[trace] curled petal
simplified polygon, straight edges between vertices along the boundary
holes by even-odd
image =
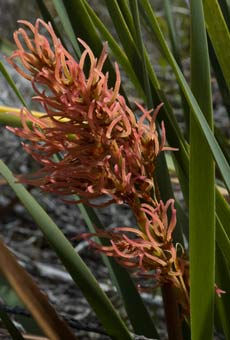
[[[160,151],[164,150],[165,136],[165,130],[162,124],[162,141],[160,146],[155,124],[156,115],[162,105],[158,106],[152,115],[152,110],[146,110],[142,105],[135,103],[142,114],[141,118],[137,120],[134,113],[127,105],[124,97],[119,94],[121,79],[119,68],[115,63],[115,70],[116,80],[113,88],[108,85],[109,74],[103,70],[107,56],[107,44],[104,45],[101,55],[97,59],[90,48],[83,40],[79,39],[84,50],[78,63],[63,46],[50,24],[38,19],[34,25],[26,21],[19,21],[26,28],[20,28],[14,35],[17,49],[9,59],[13,66],[25,77],[30,80],[36,95],[34,99],[44,107],[46,113],[43,118],[34,118],[32,114],[24,109],[21,115],[23,128],[11,129],[14,133],[28,140],[24,143],[24,147],[44,168],[35,177],[31,176],[28,182],[35,185],[39,185],[42,189],[62,195],[76,194],[90,204],[94,204],[91,199],[99,198],[105,194],[110,196],[110,202],[125,203],[129,204],[133,201],[140,200],[147,203],[152,202],[152,193],[154,189],[153,179],[156,159]],[[54,165],[52,161],[58,155],[63,159]],[[89,73],[85,74],[85,68],[86,58],[89,63]],[[171,223],[168,235],[169,240],[174,223]],[[158,226],[158,234],[162,233],[163,226]],[[97,175],[90,178],[89,172]],[[21,61],[22,66],[15,62]]]

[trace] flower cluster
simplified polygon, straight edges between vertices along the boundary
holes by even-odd
[[[21,111],[22,128],[8,128],[27,141],[23,147],[42,165],[41,169],[27,178],[21,178],[21,181],[38,186],[43,190],[64,195],[77,194],[82,202],[94,205],[94,200],[105,195],[111,198],[100,206],[112,203],[128,203],[136,216],[140,229],[125,227],[106,231],[98,230],[96,235],[109,240],[109,246],[101,246],[90,239],[96,234],[85,234],[80,236],[90,241],[93,247],[109,256],[113,256],[122,265],[138,272],[143,276],[153,278],[156,284],[170,283],[177,289],[180,303],[184,311],[188,311],[188,263],[183,253],[179,257],[177,249],[173,244],[172,234],[176,224],[176,213],[173,200],[168,200],[165,204],[154,197],[154,171],[158,154],[165,149],[165,130],[162,122],[161,143],[156,129],[155,120],[161,104],[153,112],[135,103],[142,115],[138,120],[127,104],[124,97],[119,93],[121,80],[118,65],[115,63],[116,79],[113,89],[108,86],[108,73],[102,72],[107,56],[105,45],[98,60],[84,41],[79,40],[84,49],[79,63],[68,53],[54,33],[52,26],[38,19],[34,26],[26,21],[21,21],[31,33],[22,28],[15,32],[14,37],[17,49],[8,60],[22,76],[30,80],[36,94],[35,99],[43,105],[46,114],[38,118],[34,116],[24,107]],[[87,77],[85,71],[86,61],[90,65]],[[41,28],[46,30],[47,35],[41,34]],[[170,221],[167,214],[171,214]],[[18,58],[21,64],[17,63]]]
[[[153,179],[156,158],[160,151],[164,149],[165,137],[164,125],[162,123],[162,140],[160,144],[154,120],[161,106],[158,106],[153,115],[138,103],[136,107],[143,113],[138,122],[133,112],[127,105],[123,96],[119,95],[120,81],[120,71],[115,63],[116,77],[114,88],[108,88],[108,73],[104,74],[102,69],[107,57],[106,44],[98,60],[97,60],[88,46],[80,39],[84,50],[78,63],[71,57],[53,31],[52,26],[38,19],[35,26],[25,21],[19,21],[30,29],[30,36],[23,27],[14,33],[14,39],[18,48],[8,60],[21,75],[30,80],[37,95],[35,99],[42,104],[46,112],[43,117],[35,118],[25,107],[21,113],[23,128],[8,128],[13,132],[29,141],[24,147],[36,160],[42,164],[42,169],[23,181],[40,187],[44,190],[64,195],[76,194],[80,196],[83,202],[91,203],[90,201],[103,195],[109,195],[111,199],[108,203],[115,202],[120,203],[124,202],[128,203],[143,197],[144,192],[147,202],[151,200],[151,194],[154,188]],[[87,59],[90,63],[89,76],[85,75],[84,68]],[[41,26],[46,29],[49,38],[40,33]],[[58,161],[54,158],[57,154],[62,157]],[[16,62],[17,58],[21,61],[21,66]],[[32,128],[28,126],[28,121],[32,123]]]
[[[88,240],[90,245],[95,249],[107,255],[115,258],[118,263],[127,268],[135,272],[137,276],[152,279],[155,285],[162,285],[166,283],[171,284],[176,288],[178,296],[178,301],[182,308],[183,312],[187,315],[189,314],[189,279],[188,274],[189,263],[184,253],[179,258],[177,248],[173,245],[172,238],[172,234],[176,225],[176,211],[174,207],[174,200],[170,199],[165,205],[162,201],[155,208],[145,203],[141,205],[141,210],[145,215],[145,224],[143,229],[141,230],[130,227],[121,227],[108,230],[97,229],[97,233],[86,233],[80,236],[80,237]],[[109,244],[105,246],[90,239],[95,236],[109,240]],[[171,208],[171,217],[168,221],[168,209]]]

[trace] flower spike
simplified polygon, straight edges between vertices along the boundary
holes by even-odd
[[[161,105],[159,105],[153,115],[137,102],[136,106],[142,113],[142,117],[138,121],[133,112],[127,105],[123,96],[119,94],[121,80],[119,68],[115,63],[116,81],[113,89],[108,87],[108,74],[104,74],[103,69],[107,56],[107,48],[105,44],[101,54],[97,60],[90,48],[83,40],[78,39],[84,48],[79,64],[63,46],[57,37],[50,23],[38,19],[34,26],[26,21],[20,21],[26,28],[20,28],[15,32],[14,37],[17,48],[8,60],[22,76],[30,80],[36,94],[35,98],[44,108],[47,114],[40,118],[35,118],[27,109],[23,109],[21,116],[24,128],[8,128],[15,133],[29,141],[23,144],[25,149],[29,153],[42,165],[42,169],[28,178],[20,178],[21,181],[40,187],[44,190],[62,195],[78,194],[81,200],[89,204],[93,204],[93,200],[106,194],[112,198],[110,202],[125,203],[138,200],[144,197],[146,202],[152,202],[151,194],[154,189],[153,178],[156,157],[164,149],[165,133],[163,128],[162,144],[159,144],[158,136],[155,125],[155,119]],[[90,62],[89,75],[85,76],[84,69],[85,61],[88,56]],[[60,161],[53,161],[56,155],[62,156]],[[32,128],[27,127],[27,122],[32,122]],[[47,34],[41,33],[41,28],[46,30]]]

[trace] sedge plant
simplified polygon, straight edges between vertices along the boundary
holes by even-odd
[[[140,291],[144,282],[150,292],[160,286],[162,293],[169,339],[183,339],[190,336],[194,339],[211,339],[213,335],[215,298],[220,330],[229,335],[229,327],[227,322],[228,276],[223,279],[223,271],[228,270],[229,256],[229,229],[227,221],[230,214],[228,204],[215,185],[214,160],[218,165],[225,186],[229,189],[229,166],[226,156],[226,144],[219,145],[214,136],[211,102],[209,59],[205,26],[205,21],[214,49],[216,45],[215,34],[210,28],[210,11],[218,5],[213,0],[213,5],[191,2],[192,70],[192,85],[190,89],[183,75],[178,51],[174,51],[177,57],[177,62],[167,45],[149,1],[106,1],[118,35],[125,52],[121,49],[87,1],[66,1],[63,8],[58,0],[53,3],[71,37],[74,31],[82,37],[73,46],[79,57],[78,61],[67,50],[50,24],[38,18],[34,25],[27,21],[20,20],[21,27],[13,34],[17,48],[7,60],[20,75],[29,80],[35,93],[34,99],[40,103],[43,109],[41,113],[34,113],[25,106],[19,110],[2,108],[2,112],[9,112],[10,118],[4,113],[1,119],[10,123],[7,129],[24,139],[23,148],[42,166],[36,173],[16,177],[20,183],[39,187],[43,191],[50,192],[61,196],[67,204],[78,203],[91,230],[75,238],[87,240],[91,248],[109,257],[108,267],[116,278],[116,283],[135,333],[158,338],[157,331],[129,274],[136,278]],[[76,282],[83,291],[110,336],[116,339],[129,339],[131,334],[95,282],[94,291],[98,291],[95,302],[89,292],[91,275],[88,270],[71,251],[60,234],[60,244],[50,233],[52,229],[46,229],[42,224],[41,228]],[[175,74],[180,87],[187,129],[184,137],[173,115],[172,108],[164,94],[141,38],[140,13],[145,13],[146,24],[156,36],[160,46]],[[132,211],[138,226],[118,226],[112,229],[103,229],[93,209],[108,206],[112,204],[126,204]],[[130,105],[122,87],[120,71],[117,62],[113,67],[108,60],[108,45],[101,43],[98,32],[104,37],[145,101],[146,106],[136,101],[134,108]],[[188,234],[183,225],[187,219],[180,206],[174,199],[165,158],[165,150],[172,152],[175,167],[186,203],[189,207],[190,237],[187,249]],[[2,173],[33,216],[34,212],[26,201],[26,193],[16,189],[11,177],[3,164]],[[199,55],[201,59],[204,83],[200,83],[194,70]],[[132,298],[142,312],[142,321],[138,322],[140,312],[131,310]],[[222,56],[219,62],[227,83],[228,75]],[[217,11],[216,21],[226,29],[225,21]],[[200,262],[198,253],[205,237],[208,247],[200,251]],[[44,2],[38,2],[45,15],[49,17]],[[200,96],[199,87],[205,86],[206,97]],[[77,11],[79,19],[78,27],[72,17]],[[168,11],[169,29],[173,30],[170,14]],[[203,190],[206,202],[196,193]],[[204,294],[204,301],[199,305],[200,293]],[[142,61],[142,72],[136,67]],[[169,10],[169,4],[165,0],[165,9]],[[229,47],[230,42],[225,31],[226,41]],[[197,152],[201,140],[204,146]],[[124,292],[130,287],[131,295]],[[61,242],[67,247],[61,250]],[[97,307],[101,302],[105,309]],[[97,54],[92,51],[90,41]],[[59,229],[53,229],[57,236]],[[77,279],[78,271],[83,273]],[[155,110],[150,106],[155,102]],[[43,223],[48,224],[45,216]],[[116,326],[111,325],[116,319]],[[200,35],[197,43],[198,30]],[[218,57],[219,45],[216,51]]]

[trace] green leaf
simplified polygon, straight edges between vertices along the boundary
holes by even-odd
[[[188,155],[187,152],[187,146],[179,128],[173,112],[172,108],[163,92],[160,87],[159,83],[155,81],[156,75],[154,75],[154,72],[149,60],[147,58],[148,70],[149,75],[150,73],[151,86],[152,84],[151,90],[153,94],[155,104],[160,102],[164,102],[164,106],[161,110],[158,116],[159,120],[164,119],[165,125],[166,125],[167,137],[169,144],[175,147],[178,147],[179,151],[175,153],[175,157],[180,161],[182,168],[186,167]],[[109,10],[110,10],[111,16],[118,31],[117,32],[123,44],[124,48],[134,72],[136,72],[136,76],[138,77],[139,83],[144,88],[143,74],[142,69],[142,62],[143,58],[140,58],[136,47],[136,52],[134,50],[135,46],[132,35],[130,34],[129,30],[134,34],[134,30],[132,18],[127,12],[126,6],[124,1],[120,1],[114,2],[108,1],[107,5]],[[92,18],[95,17],[93,10],[87,7]],[[101,24],[97,23],[98,29],[102,32]],[[114,45],[109,46],[114,50],[114,53],[117,58],[116,52],[114,49]],[[127,41],[130,46],[130,52],[126,45]],[[123,60],[119,59],[118,60],[124,67]],[[108,34],[106,37],[104,31],[103,33],[107,40]],[[97,22],[101,20],[97,18]],[[136,57],[134,54],[134,51],[136,53]],[[142,98],[146,101],[145,97]],[[125,29],[121,29],[122,26]],[[155,85],[155,88],[152,87]]]
[[[77,43],[77,38],[75,35],[72,24],[70,20],[66,10],[64,4],[62,0],[52,0],[52,1],[57,12],[64,28],[67,35],[70,40],[75,52],[78,57],[80,57],[81,53],[78,42]]]
[[[184,77],[172,54],[162,33],[158,23],[154,12],[150,4],[149,0],[142,0],[141,4],[149,17],[151,27],[157,38],[167,59],[169,63],[172,67],[177,78],[178,83],[183,91],[188,103],[191,110],[192,115],[198,123],[199,128],[206,140],[219,168],[225,182],[227,190],[230,191],[230,167],[223,154],[206,120],[195,98]]]
[[[229,239],[230,239],[230,222],[229,224],[230,218],[230,207],[228,203],[227,203],[225,199],[221,194],[217,188],[216,190],[216,209],[218,217]]]
[[[159,82],[157,81],[155,73],[147,56],[146,51],[145,54],[151,85],[151,89],[153,96],[155,105],[163,101],[164,106],[158,115],[159,120],[164,120],[166,128],[169,144],[179,149],[175,156],[180,161],[182,168],[186,166],[187,150],[187,146],[176,120],[172,108],[160,86]],[[132,68],[133,72],[135,72],[139,83],[142,88],[142,94],[144,89],[143,83],[144,84],[142,68],[142,59],[140,58],[134,43],[132,36],[129,31],[130,27],[127,27],[126,23],[132,22],[132,18],[129,14],[129,18],[127,21],[127,9],[124,14],[121,10],[125,7],[124,1],[119,1],[121,9],[115,1],[108,1],[107,5],[111,15],[111,19],[114,20],[114,24],[118,31],[117,32],[123,45],[125,53],[127,54],[128,60]],[[118,45],[115,45],[113,40],[110,40],[111,36],[105,28],[90,6],[84,1],[85,6],[93,21],[101,33],[108,41],[112,43],[110,46],[121,65],[126,69],[123,56],[124,52],[122,52],[122,58],[118,58],[121,51]],[[134,29],[132,24],[131,30],[134,35]],[[127,71],[127,73],[132,81],[133,79]],[[145,94],[142,98],[146,100]],[[122,27],[126,30],[120,29]],[[130,48],[126,47],[130,45]]]
[[[165,15],[168,26],[170,42],[171,42],[172,52],[175,59],[182,72],[183,72],[183,68],[180,55],[179,46],[179,40],[174,24],[173,19],[172,6],[172,2],[169,0],[164,0],[164,3]],[[185,97],[183,93],[180,88],[181,101],[183,109],[184,117],[186,125],[186,137],[188,140],[189,128],[189,108]]]
[[[137,47],[138,52],[142,60],[141,70],[143,74],[144,84],[144,90],[146,95],[148,108],[151,109],[153,106],[153,100],[150,85],[149,78],[146,61],[144,49],[144,42],[143,42],[141,29],[139,12],[137,0],[131,0],[130,3],[131,12],[133,17],[133,21],[136,23],[135,28],[134,37],[135,43]]]
[[[217,0],[203,0],[205,19],[207,30],[218,60],[229,90],[230,88],[230,70],[229,66],[230,52],[230,33],[227,26],[220,8],[219,4]]]
[[[7,329],[13,340],[25,340],[24,338],[14,324],[5,312],[1,311],[0,312],[0,317],[4,325]]]
[[[230,223],[229,225],[230,217],[230,208],[228,204],[224,198],[220,193],[218,189],[216,189],[216,242],[219,248],[226,263],[230,263]],[[218,271],[218,262],[216,266],[217,268]],[[229,283],[230,285],[230,280]]]
[[[139,66],[142,65],[142,61],[136,45],[132,35],[123,15],[116,0],[106,0],[106,4],[112,20],[115,28],[125,52],[141,84],[145,83],[144,77],[142,71],[142,67]],[[130,22],[132,22],[131,20],[130,18]]]
[[[52,247],[56,252],[62,262],[76,283],[80,288],[110,336],[120,340],[132,339],[126,327],[115,310],[110,301],[102,290],[94,277],[88,268],[81,259],[67,239],[65,237],[61,231],[32,196],[21,184],[17,183],[11,172],[4,163],[0,160],[0,172],[14,191],[22,203],[28,211],[43,233],[46,237]]]
[[[230,4],[229,0],[219,0],[219,4],[226,23],[228,27],[229,30],[230,28]]]
[[[20,109],[15,107],[3,106],[0,105],[0,123],[2,123],[2,124],[14,127],[22,127],[22,124],[20,114]],[[35,111],[31,111],[32,114],[38,117],[41,115],[42,115],[42,113]],[[28,128],[32,126],[32,123],[29,121],[27,121]]]
[[[215,261],[215,203],[214,164],[213,159],[208,146],[205,142],[203,134],[199,128],[198,123],[194,116],[191,113],[190,122],[190,167],[189,190],[189,211],[190,233],[189,237],[190,271],[190,288],[191,340],[213,339],[214,305],[214,283]],[[211,128],[213,127],[213,121],[211,91],[211,83],[207,41],[205,27],[202,4],[202,0],[191,0],[190,4],[191,12],[191,84],[193,93]]]
[[[153,98],[155,105],[161,102],[165,103],[163,107],[158,115],[158,119],[161,120],[163,119],[165,123],[167,133],[167,137],[169,144],[179,149],[175,156],[180,161],[182,168],[186,167],[187,147],[185,140],[179,128],[173,112],[172,108],[167,99],[167,98],[161,88],[147,54],[144,50],[146,60],[147,68],[151,85],[151,90]],[[144,90],[144,83],[145,83],[142,70],[142,62],[143,58],[141,58],[133,38],[135,32],[132,24],[130,28],[126,24],[133,21],[129,18],[126,22],[127,10],[124,14],[120,11],[126,6],[122,6],[119,8],[117,1],[113,0],[114,1],[107,1],[107,6],[122,44],[123,44],[124,50],[135,72],[140,84],[142,84]],[[119,1],[119,3],[123,3],[123,1]]]
[[[215,74],[219,89],[223,100],[223,104],[225,105],[227,113],[229,113],[228,114],[230,118],[230,91],[227,85],[221,69],[217,58],[213,47],[211,42],[209,38],[208,37],[209,49],[210,59],[211,61],[213,70]]]
[[[216,241],[218,245],[221,250],[226,261],[226,263],[230,263],[230,240],[224,228],[218,215],[216,215]],[[228,221],[229,223],[229,220]]]
[[[137,0],[131,0],[130,3],[131,12],[133,16],[133,20],[136,24],[134,34],[134,39],[137,49],[142,61],[141,67],[140,68],[142,71],[144,82],[144,87],[146,95],[147,101],[147,107],[152,109],[153,105],[153,98],[151,89],[150,85],[149,76],[146,59],[146,53],[142,36],[140,21],[138,4]],[[157,161],[156,172],[156,179],[159,187],[160,195],[157,199],[162,199],[165,203],[169,199],[174,197],[166,162],[165,156],[162,152],[158,157]],[[178,220],[176,229],[174,235],[174,241],[183,244],[182,227],[180,224],[180,220]]]
[[[9,85],[13,90],[16,95],[22,104],[23,106],[27,107],[27,105],[23,97],[20,93],[20,92],[17,87],[11,76],[10,76],[2,62],[0,60],[0,71],[7,81]]]

